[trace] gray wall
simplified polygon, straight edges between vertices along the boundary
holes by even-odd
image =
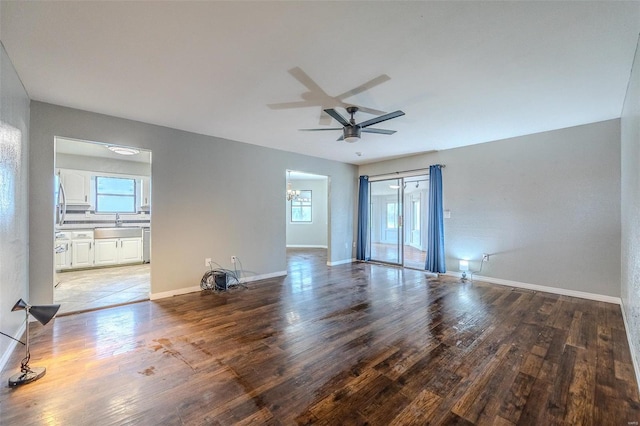
[[[3,46],[0,46],[0,330],[17,338],[25,319],[23,312],[11,312],[11,308],[19,298],[28,299],[29,277],[28,273],[29,257],[28,245],[29,239],[28,219],[29,215],[28,200],[29,103],[29,99]],[[9,353],[8,349],[14,346],[14,342],[0,335],[0,369],[3,366]]]
[[[459,258],[471,258],[470,269],[477,270],[483,253],[493,254],[480,275],[506,280],[616,297],[620,295],[620,120],[592,124],[361,166],[359,172],[368,175],[423,168],[436,163],[443,163],[443,192],[444,208],[451,211],[451,218],[445,220],[445,241],[448,271],[457,271]]]
[[[31,204],[31,298],[41,303],[52,301],[53,241],[53,165],[55,136],[117,144],[151,150],[153,187],[151,289],[153,295],[198,286],[205,269],[204,259],[209,258],[225,267],[231,267],[230,255],[238,256],[249,275],[265,275],[286,271],[285,240],[285,210],[282,203],[286,187],[286,169],[297,169],[331,177],[330,211],[331,231],[329,245],[329,260],[338,262],[352,257],[353,224],[358,170],[355,166],[177,130],[38,102],[31,102],[31,148],[30,152]]]
[[[291,223],[291,203],[285,200],[286,220],[286,242],[287,246],[303,246],[326,247],[328,239],[327,233],[328,223],[327,211],[328,205],[328,184],[327,180],[291,180],[294,189],[299,190],[312,190],[312,223]]]
[[[621,122],[622,163],[621,168],[622,179],[621,192],[622,219],[621,294],[623,309],[627,323],[627,331],[637,373],[638,369],[638,354],[640,350],[640,47],[638,47],[626,96]]]

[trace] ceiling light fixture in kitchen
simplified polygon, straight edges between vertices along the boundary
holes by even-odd
[[[113,152],[122,155],[132,155],[137,154],[140,152],[138,149],[126,147],[110,145],[106,147]]]

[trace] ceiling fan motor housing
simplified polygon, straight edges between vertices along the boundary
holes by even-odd
[[[343,137],[346,142],[355,142],[360,139],[361,135],[361,128],[358,126],[345,126],[343,129]]]

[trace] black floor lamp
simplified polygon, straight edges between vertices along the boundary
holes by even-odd
[[[26,318],[26,333],[25,342],[16,339],[4,333],[0,333],[24,345],[26,350],[25,356],[21,362],[20,372],[10,377],[8,386],[13,387],[32,382],[44,376],[46,372],[45,367],[29,367],[30,356],[29,337],[29,313],[43,325],[46,325],[55,315],[60,308],[60,304],[44,305],[30,305],[20,298],[13,307],[11,311],[17,311],[24,310]]]

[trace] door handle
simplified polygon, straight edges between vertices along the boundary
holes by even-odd
[[[66,216],[66,192],[64,188],[64,186],[61,179],[61,175],[60,174],[59,192],[59,196],[61,193],[62,197],[62,202],[60,205],[61,215],[59,224],[61,227],[64,223]]]

